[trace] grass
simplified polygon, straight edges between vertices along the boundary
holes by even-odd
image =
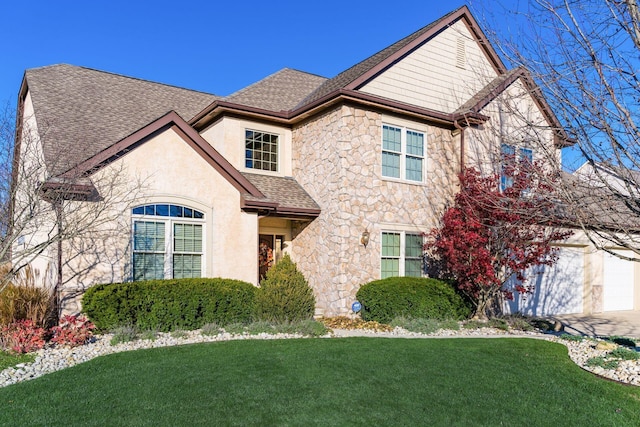
[[[14,366],[21,363],[27,363],[35,361],[35,354],[18,354],[6,352],[0,350],[0,372],[6,368]]]
[[[111,425],[323,425],[401,425],[466,426],[529,425],[542,426],[640,426],[640,388],[604,381],[582,370],[569,360],[566,348],[560,344],[530,339],[411,339],[349,338],[335,339],[244,340],[144,350],[109,355],[33,380],[0,389],[0,425]]]

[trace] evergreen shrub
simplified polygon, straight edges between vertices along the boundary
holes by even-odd
[[[390,277],[365,284],[357,291],[356,298],[362,304],[361,315],[363,320],[387,323],[398,317],[446,320],[447,319],[462,319],[468,317],[471,311],[469,307],[451,284],[440,280],[429,278],[401,277]]]
[[[153,330],[167,332],[179,329],[190,330],[197,329],[208,323],[223,325],[231,323],[247,323],[251,321],[256,287],[246,282],[231,279],[213,278],[194,278],[188,279],[154,280],[135,282],[97,285],[88,289],[83,296],[83,310],[99,330],[109,330],[123,326],[133,326],[140,330]]]
[[[315,311],[315,298],[312,290],[309,286],[307,281],[287,254],[274,266],[267,271],[266,276],[261,283],[261,287],[257,290],[255,298],[255,319],[270,322],[293,322],[312,319]]]

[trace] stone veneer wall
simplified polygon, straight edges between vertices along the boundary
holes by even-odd
[[[458,137],[452,137],[450,130],[430,126],[427,135],[427,183],[418,185],[382,179],[381,174],[382,149],[381,145],[382,115],[378,112],[365,110],[343,104],[293,130],[293,175],[322,208],[322,214],[299,233],[293,240],[292,256],[314,290],[317,301],[316,314],[320,316],[347,315],[360,285],[380,278],[381,231],[400,229],[427,231],[435,225],[447,201],[452,196],[459,168]],[[367,248],[360,244],[360,236],[366,228],[372,234]]]

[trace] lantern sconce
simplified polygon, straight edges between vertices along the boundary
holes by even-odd
[[[369,242],[370,236],[370,232],[369,234],[368,229],[364,229],[366,230],[362,233],[360,240],[360,243],[366,248]]]

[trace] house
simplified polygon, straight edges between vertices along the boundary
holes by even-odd
[[[456,191],[458,173],[467,164],[489,171],[498,169],[501,152],[508,151],[529,158],[559,163],[561,148],[571,143],[525,69],[507,69],[466,7],[461,7],[330,79],[285,68],[231,95],[223,97],[65,64],[27,70],[19,93],[19,157],[24,179],[36,177],[42,200],[55,208],[15,241],[14,255],[35,247],[46,238],[43,229],[65,231],[68,238],[38,250],[31,264],[59,286],[65,311],[79,311],[78,296],[92,284],[143,279],[200,276],[234,278],[257,284],[261,273],[288,252],[314,288],[319,316],[347,314],[361,284],[383,277],[424,274],[422,254],[423,233],[434,227]],[[535,307],[517,301],[524,312],[592,311],[591,282],[575,283],[577,273],[564,282],[578,303],[550,306],[540,299],[557,299],[544,282]],[[560,266],[576,261],[586,272],[591,264],[587,238],[564,242]],[[634,272],[635,309],[640,309],[640,289]]]

